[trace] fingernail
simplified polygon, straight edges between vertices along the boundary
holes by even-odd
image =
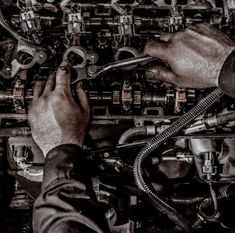
[[[149,71],[146,71],[145,76],[146,78],[151,80],[154,79],[154,74],[151,70],[147,70]]]
[[[82,88],[83,84],[82,82],[79,82],[77,85],[78,90],[80,88]]]
[[[62,70],[66,70],[68,69],[64,66],[60,66],[60,69]]]
[[[65,66],[61,66],[59,67],[61,71],[63,71],[67,73],[68,72],[68,68]]]

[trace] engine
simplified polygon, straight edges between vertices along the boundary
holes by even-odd
[[[235,107],[233,99],[208,90],[183,89],[160,81],[151,82],[146,79],[146,70],[155,65],[166,66],[163,61],[152,59],[144,60],[142,54],[146,41],[157,40],[162,32],[173,33],[199,23],[209,23],[228,35],[231,39],[235,40],[235,0],[88,0],[0,0],[0,185],[0,212],[3,216],[0,222],[0,228],[8,232],[14,226],[15,232],[32,232],[31,223],[31,214],[33,203],[39,193],[43,175],[44,156],[33,140],[27,120],[27,113],[33,98],[33,88],[36,80],[47,80],[49,74],[54,72],[63,59],[73,60],[73,70],[71,87],[75,95],[76,84],[81,82],[89,98],[92,112],[92,119],[86,142],[87,157],[90,163],[94,189],[99,203],[104,212],[113,233],[158,232],[182,232],[180,220],[176,220],[170,215],[181,216],[187,220],[193,232],[235,232],[234,218],[235,188]],[[141,153],[149,157],[142,162]],[[157,138],[162,132],[166,132],[164,138]],[[138,63],[132,63],[133,58],[140,58]],[[200,103],[200,111],[192,110]],[[149,144],[149,151],[143,150]]]

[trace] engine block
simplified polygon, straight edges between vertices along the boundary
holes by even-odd
[[[109,65],[124,60],[141,57],[147,41],[158,39],[161,33],[166,32],[174,33],[195,24],[209,23],[225,33],[235,41],[235,0],[88,0],[0,0],[0,155],[0,181],[14,177],[12,194],[3,190],[3,195],[0,188],[0,198],[9,200],[9,207],[12,211],[23,210],[28,214],[39,191],[42,179],[44,158],[40,150],[32,139],[27,119],[28,108],[33,98],[33,88],[36,80],[47,80],[49,74],[56,70],[61,61],[68,58],[74,61],[71,86],[74,96],[77,83],[82,82],[90,101],[92,113],[92,119],[86,143],[86,149],[93,173],[94,188],[97,198],[105,213],[112,232],[118,233],[153,232],[176,232],[175,227],[163,216],[155,211],[135,185],[132,173],[134,160],[138,152],[148,139],[160,133],[210,93],[210,90],[183,89],[162,81],[150,82],[146,79],[146,70],[153,65],[166,66],[165,62],[158,60],[127,65],[120,67]],[[197,118],[194,122],[154,153],[146,165],[147,179],[153,189],[189,218],[196,232],[234,232],[234,210],[230,207],[234,203],[235,161],[235,109],[234,100],[228,97],[224,98]],[[220,208],[216,215],[211,216],[214,205],[208,186],[208,182],[213,184]],[[106,65],[109,70],[94,78],[86,78]],[[19,227],[19,232],[31,232],[30,224]]]

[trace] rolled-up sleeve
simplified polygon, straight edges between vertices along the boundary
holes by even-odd
[[[75,145],[61,145],[50,151],[47,155],[44,170],[44,176],[41,193],[35,201],[33,215],[33,227],[35,233],[75,233],[110,232],[104,215],[99,208],[94,194],[87,164],[83,150],[79,147]]]

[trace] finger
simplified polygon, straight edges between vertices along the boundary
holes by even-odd
[[[171,38],[172,40],[173,34],[171,33],[161,33],[159,39],[162,41],[168,42]]]
[[[149,80],[147,81],[154,82],[161,81],[168,82],[174,84],[178,81],[177,80],[178,76],[168,69],[169,68],[157,66],[152,68],[147,71],[146,72],[145,77]]]
[[[196,25],[192,26],[190,26],[187,31],[187,32],[196,37],[202,40],[202,39],[206,41],[207,42],[208,40],[211,41],[214,39],[217,41],[226,43],[230,45],[234,44],[233,43],[231,39],[225,34],[221,33],[218,29],[208,24],[204,23]]]
[[[46,81],[42,80],[38,80],[35,84],[33,92],[33,97],[34,99],[38,99],[43,93],[45,86]]]
[[[71,89],[70,85],[71,81],[71,70],[72,66],[70,62],[66,61],[63,61],[57,70],[56,75],[56,80],[55,89],[63,92],[70,93],[71,93]]]
[[[89,114],[90,112],[90,108],[88,99],[87,95],[81,86],[80,82],[77,86],[76,93],[77,91],[77,94],[80,104],[82,111],[83,111]]]
[[[213,26],[209,25],[211,24],[202,23],[202,24],[197,25],[198,31],[200,31],[200,33],[212,38],[214,38],[219,41],[222,42],[230,44],[233,44],[232,40],[225,34],[221,32],[221,31]]]
[[[54,90],[55,86],[55,79],[56,75],[54,71],[49,77],[46,83],[46,84],[44,92],[45,93],[47,94]]]
[[[145,56],[146,54],[151,56],[156,57],[163,60],[167,60],[168,56],[168,43],[164,42],[160,42],[152,41],[153,42],[148,42],[145,46],[144,52]]]
[[[191,25],[184,30],[186,31],[198,31],[198,29],[197,25]]]

